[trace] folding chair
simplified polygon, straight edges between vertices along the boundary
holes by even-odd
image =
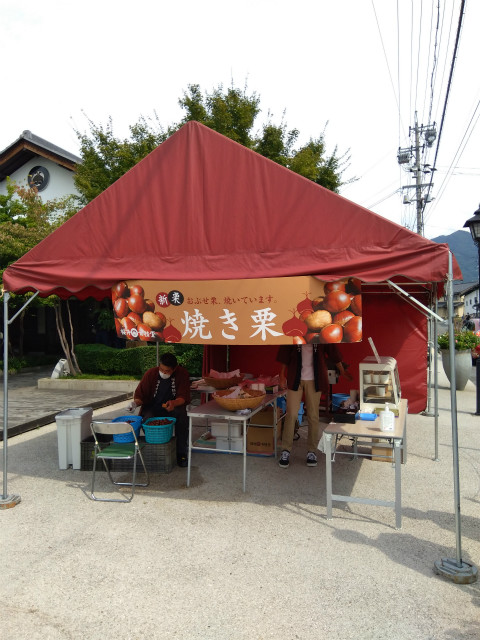
[[[93,421],[91,424],[91,430],[95,441],[92,479],[91,498],[96,501],[117,502],[129,502],[133,499],[135,486],[145,487],[149,485],[149,477],[133,425],[127,422]],[[110,480],[114,485],[121,486],[131,486],[131,496],[125,499],[111,498],[100,498],[96,497],[94,491],[97,459],[101,459],[108,474]],[[107,461],[124,460],[133,459],[132,482],[116,482],[113,478]],[[134,439],[130,442],[99,442],[97,435],[103,434],[107,435],[128,434]],[[146,478],[146,483],[136,483],[137,456],[141,460]]]

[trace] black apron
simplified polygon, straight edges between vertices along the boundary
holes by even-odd
[[[162,405],[168,401],[175,399],[172,390],[172,382],[171,377],[167,379],[164,379],[159,376],[159,380],[154,398],[152,404],[152,409],[160,411],[163,409]],[[157,412],[155,415],[159,415]]]

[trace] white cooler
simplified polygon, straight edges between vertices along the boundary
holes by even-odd
[[[240,437],[242,434],[242,425],[238,422],[232,422],[230,425],[230,429],[228,422],[212,422],[210,427],[212,436],[216,437],[227,438],[230,434],[230,437]]]
[[[81,441],[92,435],[90,425],[92,420],[93,410],[89,407],[84,408],[74,408],[65,410],[56,415],[57,432],[58,440],[58,447],[59,469],[67,469],[71,464],[73,469],[81,469]]]

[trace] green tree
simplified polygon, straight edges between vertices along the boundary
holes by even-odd
[[[211,92],[203,92],[198,84],[190,84],[178,102],[185,113],[181,122],[166,129],[160,125],[156,113],[153,120],[141,117],[137,124],[130,127],[130,138],[120,140],[114,135],[112,119],[105,126],[97,125],[88,119],[89,132],[85,133],[76,132],[79,141],[82,160],[76,171],[75,183],[85,203],[89,202],[119,178],[185,123],[193,119],[276,162],[329,189],[337,192],[344,182],[342,177],[349,164],[348,152],[339,156],[336,146],[332,153],[326,153],[325,131],[302,146],[295,148],[299,135],[298,129],[288,130],[285,123],[273,124],[271,114],[258,135],[254,133],[255,122],[260,112],[260,98],[256,93],[248,94],[246,88],[242,90],[233,86],[225,90],[221,84]]]
[[[342,180],[343,171],[347,168],[350,158],[347,153],[342,156],[337,156],[337,146],[329,156],[326,152],[324,137],[324,132],[316,139],[310,139],[310,141],[289,155],[286,164],[288,168],[297,173],[328,189],[338,193],[340,187],[345,184]]]
[[[78,201],[74,195],[43,202],[36,189],[20,185],[7,178],[7,193],[0,196],[0,245],[3,249],[0,253],[0,274],[10,264],[18,259],[42,240],[78,210]]]
[[[96,125],[88,118],[89,134],[75,132],[80,143],[82,162],[77,168],[74,178],[75,186],[82,196],[82,203],[87,204],[122,176],[175,131],[171,129],[166,131],[159,125],[156,116],[154,121],[148,120],[142,116],[137,123],[129,127],[130,133],[130,139],[119,140],[114,134],[111,116],[106,126]]]
[[[199,85],[189,85],[188,90],[179,101],[180,106],[187,112],[181,124],[195,120],[247,147],[252,148],[254,143],[251,133],[256,118],[260,111],[259,104],[261,99],[254,93],[249,97],[245,91],[232,87],[225,91],[221,85],[211,93],[207,93],[203,96]]]
[[[200,85],[190,85],[179,102],[180,106],[187,112],[181,124],[191,120],[196,120],[266,157],[337,193],[342,185],[342,176],[349,163],[350,158],[347,152],[340,157],[336,146],[331,154],[327,154],[325,142],[325,128],[318,138],[313,138],[297,149],[293,148],[299,137],[299,129],[287,130],[287,125],[283,122],[279,125],[272,124],[270,115],[260,134],[255,136],[253,132],[255,121],[260,112],[260,99],[257,94],[247,95],[246,91],[233,87],[224,91],[222,84],[211,93],[202,94]]]
[[[295,128],[287,133],[285,124],[275,125],[270,122],[262,127],[262,135],[257,138],[253,147],[256,152],[283,166],[287,166],[287,158],[291,156],[294,145],[299,135],[299,131]]]

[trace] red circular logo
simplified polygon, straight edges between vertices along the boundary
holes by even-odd
[[[168,297],[168,293],[163,292],[159,292],[156,296],[156,301],[158,306],[161,307],[167,307],[171,304]]]

